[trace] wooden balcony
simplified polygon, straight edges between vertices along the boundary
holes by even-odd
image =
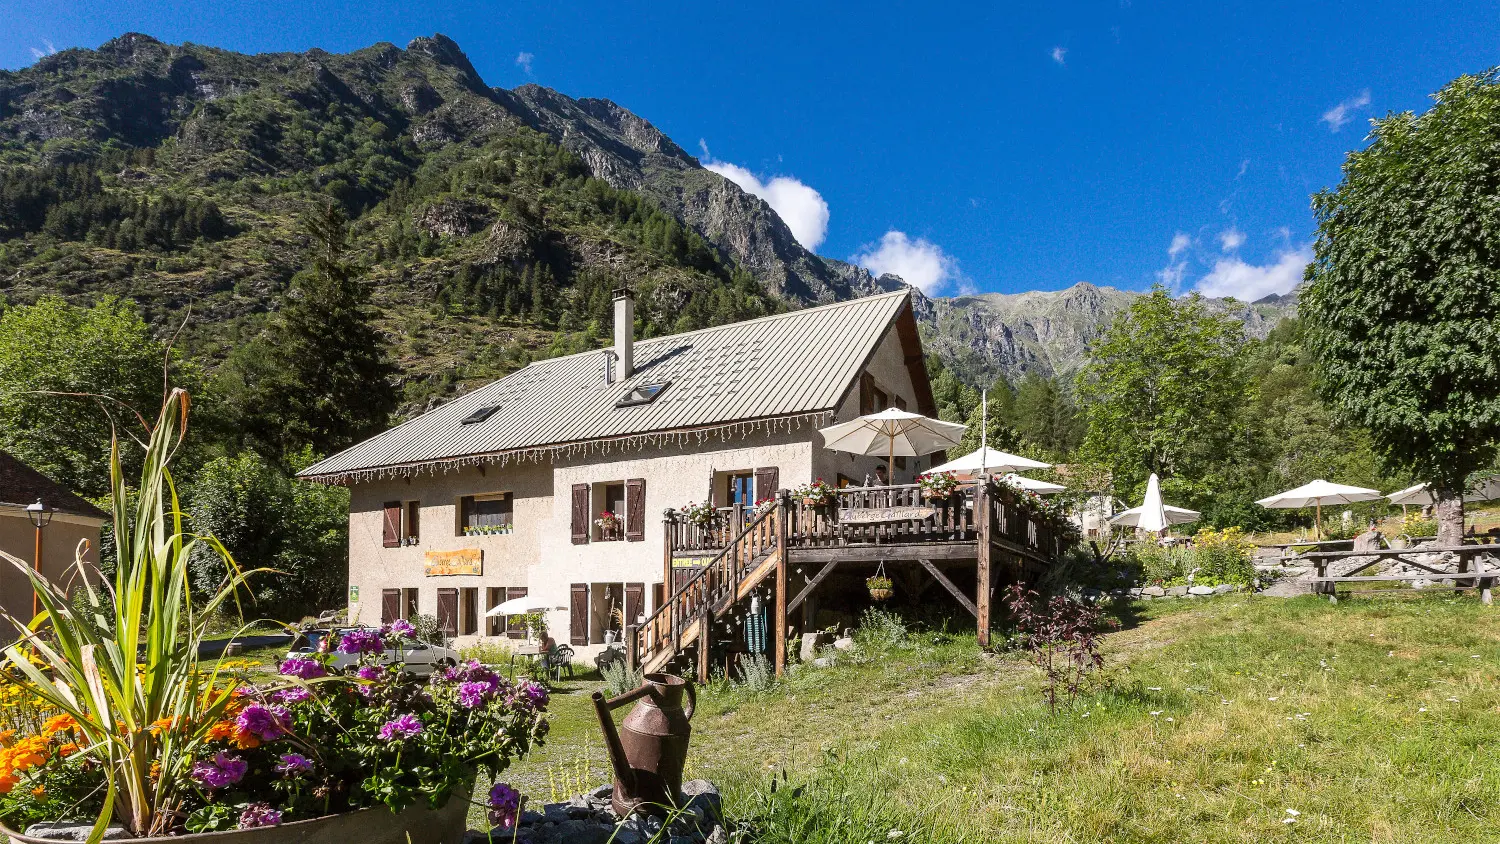
[[[1075,535],[1029,513],[1013,489],[988,479],[961,486],[953,497],[938,501],[925,500],[918,485],[848,488],[837,491],[835,502],[823,506],[799,500],[782,490],[773,506],[756,511],[728,507],[712,525],[693,525],[669,509],[666,514],[664,582],[673,584],[669,598],[629,638],[631,659],[655,671],[698,642],[699,674],[706,677],[708,661],[707,633],[716,619],[772,578],[774,662],[779,673],[784,667],[787,619],[840,563],[918,564],[977,618],[979,640],[988,643],[991,601],[997,581],[1032,579],[1065,552]],[[952,583],[939,564],[974,563],[977,583],[972,598]],[[788,593],[787,566],[805,564],[820,567],[796,595]]]

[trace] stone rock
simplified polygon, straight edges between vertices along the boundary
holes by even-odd
[[[850,637],[846,636],[838,639],[833,642],[833,647],[838,650],[845,651],[852,650],[855,646],[854,640]]]
[[[833,663],[831,659],[827,657],[818,657],[813,660],[812,663],[815,667],[824,668],[831,666]]]
[[[1168,597],[1181,597],[1188,594],[1188,587],[1184,586],[1175,586],[1167,589],[1165,593]]]
[[[589,793],[591,797],[598,799],[611,799],[613,792],[613,784],[599,786]]]
[[[1151,597],[1161,597],[1165,595],[1166,591],[1163,587],[1154,585],[1143,588],[1140,592],[1142,596]]]
[[[586,820],[570,820],[559,825],[550,831],[545,840],[551,844],[608,844],[613,834],[611,829]]]
[[[821,650],[825,649],[833,643],[833,636],[829,633],[821,631],[804,634],[801,642],[800,657],[803,662],[813,661]]]
[[[40,822],[32,825],[24,830],[24,834],[31,837],[46,840],[83,842],[88,840],[93,824],[66,822]],[[106,829],[102,839],[108,841],[130,839],[123,826],[111,824]]]
[[[1194,585],[1188,589],[1188,594],[1198,596],[1215,594],[1215,588],[1204,585]]]
[[[1221,584],[1213,588],[1214,594],[1226,594],[1235,591],[1235,587],[1230,584]]]
[[[728,844],[728,834],[726,830],[723,826],[716,826],[705,839],[705,844]]]

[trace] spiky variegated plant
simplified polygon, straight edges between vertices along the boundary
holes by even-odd
[[[232,598],[250,572],[240,572],[228,551],[214,538],[183,533],[183,518],[169,465],[187,430],[188,393],[174,389],[165,401],[156,425],[149,429],[138,494],[132,508],[121,469],[119,437],[115,436],[111,452],[112,511],[118,562],[112,589],[99,590],[86,574],[82,544],[74,564],[89,596],[90,619],[71,605],[65,592],[19,559],[0,551],[0,556],[28,574],[43,611],[27,625],[10,618],[26,634],[4,651],[7,663],[25,676],[34,694],[75,719],[88,744],[82,752],[103,763],[108,791],[89,842],[100,841],[112,816],[135,835],[163,834],[171,827],[186,778],[181,773],[189,754],[231,700],[231,683],[219,684],[218,672],[199,672],[198,652],[206,633],[206,618]],[[225,586],[197,611],[189,598],[189,558],[200,543],[221,557],[227,569]]]

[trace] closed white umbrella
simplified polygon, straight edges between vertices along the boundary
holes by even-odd
[[[1154,533],[1160,532],[1170,525],[1191,522],[1201,517],[1199,512],[1164,504],[1161,496],[1158,476],[1153,472],[1149,478],[1145,495],[1141,506],[1129,509],[1117,515],[1110,520],[1111,525],[1135,527]]]
[[[1256,501],[1262,507],[1282,509],[1304,509],[1308,507],[1316,507],[1316,534],[1321,540],[1321,507],[1324,503],[1343,504],[1375,500],[1384,497],[1376,490],[1329,482],[1319,479],[1299,487]]]
[[[1051,468],[1051,464],[1008,453],[985,446],[975,451],[933,468],[932,472],[953,472],[957,474],[979,474],[989,472],[1013,472]]]
[[[1016,487],[1041,495],[1057,494],[1067,488],[1063,485],[1025,477],[1014,473],[1008,473],[1001,478],[1002,481]],[[932,471],[942,471],[936,469]]]
[[[954,446],[959,442],[966,429],[964,425],[946,422],[893,408],[821,429],[826,448],[857,454],[873,456],[886,455],[894,472],[894,456],[917,457]]]

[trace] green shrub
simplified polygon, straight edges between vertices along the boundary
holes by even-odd
[[[764,654],[750,654],[741,658],[740,665],[742,676],[741,680],[734,685],[752,692],[763,692],[771,690],[774,686],[776,681],[775,672],[770,660]]]
[[[866,609],[861,618],[860,625],[854,632],[855,643],[863,650],[878,652],[887,650],[904,645],[910,632],[904,619],[896,613],[871,607]]]

